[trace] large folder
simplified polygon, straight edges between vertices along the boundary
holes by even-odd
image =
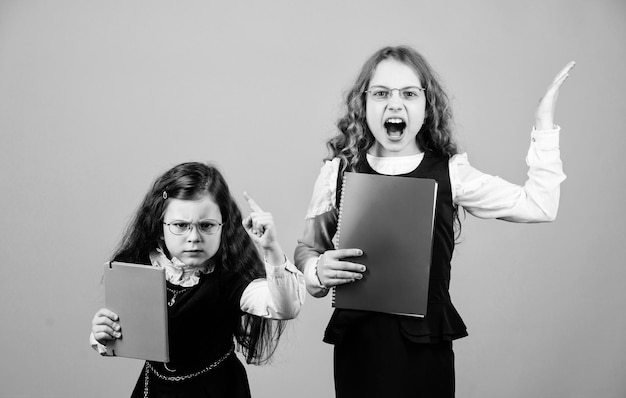
[[[105,299],[105,307],[118,315],[122,335],[120,339],[112,340],[107,343],[107,350],[111,355],[163,362],[169,362],[167,303],[167,293],[164,269],[151,266],[118,262],[107,262],[104,267]]]
[[[419,317],[426,315],[431,258],[437,187],[437,181],[429,179],[345,172],[340,197],[338,227],[335,239],[336,248],[358,248],[363,250],[364,255],[347,260],[366,265],[367,269],[362,279],[351,283],[336,286],[333,292],[333,307],[391,313]]]

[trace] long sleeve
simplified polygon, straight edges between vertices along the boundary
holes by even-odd
[[[531,142],[526,159],[528,167],[528,179],[523,186],[510,183],[498,177],[483,173],[472,167],[469,162],[466,154],[455,155],[450,161],[450,175],[454,202],[465,209],[471,214],[480,218],[495,218],[513,222],[542,222],[553,221],[557,216],[560,193],[560,184],[566,177],[562,169],[562,162],[560,158],[559,143],[560,127],[552,130],[539,131],[533,130],[531,134]]]
[[[316,274],[316,268],[318,257],[327,250],[335,249],[332,240],[336,230],[337,220],[336,203],[335,205],[336,186],[339,164],[339,158],[332,161],[327,161],[322,167],[313,189],[313,195],[306,214],[304,231],[295,250],[294,259],[296,265],[304,274],[307,291],[315,297],[323,297],[328,293],[328,289],[321,285]]]
[[[530,147],[526,159],[529,169],[527,182],[522,186],[510,183],[498,177],[483,173],[471,166],[466,154],[457,154],[450,159],[449,168],[453,199],[456,204],[465,208],[469,213],[481,218],[496,218],[516,222],[543,222],[555,220],[558,209],[561,182],[565,179],[560,158],[559,143],[560,127],[552,130],[532,131]],[[326,251],[334,248],[333,241],[337,223],[337,212],[335,200],[339,158],[324,162],[314,186],[313,193],[306,215],[304,231],[295,250],[294,261],[296,265],[304,274],[307,289],[310,294],[317,297],[325,296],[328,292],[319,282],[316,273],[316,266],[319,256]],[[423,159],[423,154],[406,157],[387,157],[379,158],[368,155],[367,159],[371,167],[381,174],[396,175],[408,173],[417,167]]]
[[[266,278],[257,279],[251,282],[244,290],[240,300],[240,306],[242,311],[259,316],[272,319],[291,319],[297,316],[303,304],[305,296],[305,283],[303,274],[290,262],[287,260],[284,264],[275,266],[265,263],[266,273]]]
[[[90,346],[101,355],[104,356],[111,356],[108,352],[106,346],[99,343],[95,338],[93,332],[91,332],[89,338]]]

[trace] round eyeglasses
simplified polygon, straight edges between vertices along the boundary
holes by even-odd
[[[221,223],[215,220],[208,219],[206,220],[202,220],[198,222],[191,222],[180,220],[174,220],[169,223],[163,222],[163,224],[168,226],[168,228],[172,234],[177,235],[184,235],[191,231],[194,225],[200,233],[204,235],[211,235],[216,233],[221,227],[225,223]]]
[[[388,101],[391,97],[394,91],[398,91],[401,99],[411,101],[419,99],[423,94],[426,89],[424,88],[412,86],[408,87],[400,88],[390,88],[383,86],[373,86],[368,90],[363,92],[369,94],[369,98],[375,101]]]

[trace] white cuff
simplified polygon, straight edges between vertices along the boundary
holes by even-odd
[[[317,273],[317,268],[318,262],[321,257],[321,255],[315,258],[311,258],[305,262],[304,273],[306,284],[307,289],[310,294],[315,297],[323,297],[328,294],[329,288],[323,285],[319,279]]]
[[[535,145],[538,150],[547,150],[558,149],[559,145],[560,127],[555,125],[553,129],[542,130],[538,130],[534,128],[531,133],[531,145]]]
[[[91,332],[89,338],[90,344],[94,350],[96,350],[100,355],[105,356],[109,356],[109,354],[106,346],[101,344],[96,340],[94,334],[93,336],[93,332]]]

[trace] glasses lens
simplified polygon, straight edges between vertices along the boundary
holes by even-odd
[[[390,90],[384,87],[376,86],[370,88],[368,92],[373,100],[379,101],[383,101],[387,100],[390,96]]]
[[[401,95],[403,99],[408,100],[414,100],[419,98],[421,94],[421,90],[417,89],[418,88],[408,87],[410,88],[405,88],[401,90]]]
[[[204,220],[206,221],[201,221],[198,223],[198,227],[201,233],[206,234],[212,234],[216,232],[219,228],[222,225],[217,222],[212,220]]]
[[[189,229],[190,227],[190,223],[182,221],[173,221],[173,222],[169,224],[169,228],[172,233],[176,235],[182,235],[186,233]]]

